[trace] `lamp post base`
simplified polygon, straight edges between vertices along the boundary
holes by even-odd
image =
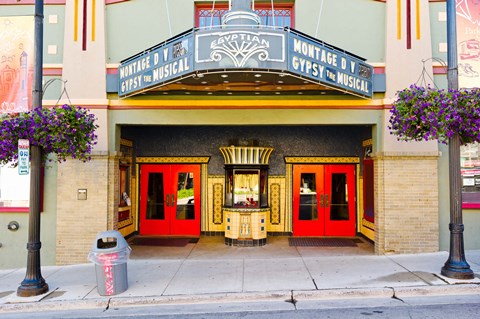
[[[467,263],[457,264],[454,265],[448,262],[443,266],[441,270],[441,274],[449,278],[456,279],[467,280],[474,279],[474,274]]]
[[[42,277],[40,281],[36,280],[26,280],[22,281],[21,285],[17,288],[17,296],[22,297],[26,297],[37,296],[45,293],[49,291],[49,287]]]

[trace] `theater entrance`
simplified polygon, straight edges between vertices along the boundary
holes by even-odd
[[[190,164],[142,164],[140,168],[140,220],[139,231],[140,235],[183,236],[200,236],[200,165]]]
[[[355,210],[355,165],[347,164],[309,165],[293,165],[293,236],[356,236]]]

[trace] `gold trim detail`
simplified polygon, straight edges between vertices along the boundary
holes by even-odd
[[[194,163],[206,164],[210,161],[210,157],[137,157],[136,160],[137,163],[189,163],[196,164]]]
[[[289,164],[310,163],[360,163],[360,159],[357,157],[285,157],[285,163]]]
[[[216,224],[222,224],[223,222],[223,211],[222,207],[223,201],[223,185],[220,183],[216,183],[214,184],[213,185],[213,223]]]
[[[364,140],[362,143],[363,148],[364,147],[368,146],[372,146],[373,144],[373,140],[371,139],[366,139],[368,140]]]
[[[375,230],[374,223],[371,222],[366,220],[367,219],[362,218],[362,225],[365,227],[369,228],[373,230]]]
[[[280,184],[276,183],[275,183],[271,185],[270,190],[270,207],[271,209],[270,214],[270,218],[271,224],[273,224],[277,225],[281,223],[280,214]]]
[[[128,147],[133,147],[133,141],[127,139],[121,138],[120,141],[120,145],[122,145]]]

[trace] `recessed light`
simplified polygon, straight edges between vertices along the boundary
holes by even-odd
[[[227,92],[228,95],[232,95],[232,92]]]
[[[201,84],[207,84],[209,82],[205,81],[202,81]]]
[[[255,92],[256,95],[259,95],[261,93],[259,92]]]
[[[261,83],[261,81],[260,80],[256,80],[255,83]]]
[[[275,94],[280,95],[278,94],[282,94],[279,92],[275,92]]]
[[[222,74],[221,76],[222,78],[226,78],[229,76],[226,74]]]
[[[296,94],[302,95],[303,93],[304,92],[299,92]]]
[[[275,87],[279,90],[282,90],[282,87],[280,86]]]
[[[256,74],[253,76],[258,78],[262,76],[261,74]]]
[[[227,90],[230,90],[230,87],[226,87]]]
[[[325,95],[326,93],[327,92],[324,91],[320,92],[320,94]]]
[[[307,81],[302,82],[305,84],[306,84],[310,83]]]
[[[179,84],[183,83],[180,81],[175,82],[178,84]]]
[[[184,90],[188,89],[185,87],[180,88],[183,90]]]
[[[190,92],[185,92],[186,95],[190,95],[192,93]]]
[[[255,87],[256,90],[259,90],[261,88],[259,87]]]
[[[228,82],[230,81],[227,80],[223,81],[223,83],[230,83]]]
[[[210,89],[210,87],[206,87],[203,89],[208,90]]]
[[[167,92],[163,92],[164,95],[165,93],[165,95],[169,93]]]
[[[207,92],[208,95],[212,95],[214,93],[210,92]]]
[[[276,82],[280,84],[281,84],[285,83],[284,82],[280,80],[278,81]]]

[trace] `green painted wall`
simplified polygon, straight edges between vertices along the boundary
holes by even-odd
[[[321,1],[303,0],[295,0],[295,29],[365,58],[370,62],[384,62],[385,16],[385,3],[369,0],[346,0],[324,1],[322,12],[319,20]],[[107,6],[106,12],[107,36],[107,63],[116,63],[157,44],[193,27],[195,18],[194,3],[207,3],[211,5],[212,1],[196,1],[190,0],[168,1],[168,15],[166,0],[136,0]],[[342,18],[346,7],[357,14],[348,16],[348,21]],[[317,25],[319,26],[317,37],[316,35]],[[130,17],[142,17],[140,19]]]
[[[107,6],[106,13],[107,63],[118,63],[122,60],[160,43],[189,29],[194,26],[194,6],[192,0],[173,1],[157,0],[139,0],[135,1],[129,1]]]
[[[442,155],[439,159],[439,226],[440,250],[448,251],[450,243],[450,234],[449,230],[450,216],[449,185],[449,163],[448,148],[446,145],[440,144],[439,149]],[[480,210],[472,209],[463,209],[463,222],[465,227],[464,238],[465,249],[479,249],[480,237]]]
[[[431,29],[432,54],[434,58],[439,58],[446,62],[447,58],[446,52],[439,52],[439,43],[446,43],[446,21],[439,21],[439,13],[446,12],[446,2],[435,2],[430,4]],[[426,59],[429,57],[425,57]]]
[[[0,213],[0,242],[2,246],[0,248],[0,269],[6,269],[22,267],[26,267],[27,255],[26,245],[28,241],[28,225],[29,213]],[[56,245],[56,200],[57,192],[56,179],[57,173],[56,164],[50,164],[49,168],[45,169],[44,197],[43,210],[41,214],[41,239],[42,244],[41,255],[41,265],[55,265]],[[20,226],[18,231],[14,232],[7,230],[7,224],[12,221],[17,221]]]
[[[297,0],[295,3],[295,29],[324,41],[330,44],[365,58],[371,63],[375,62],[380,63],[385,61],[385,3],[369,0],[345,0],[325,1]],[[323,3],[323,7],[320,14],[321,4]],[[345,14],[348,9],[349,15]]]

